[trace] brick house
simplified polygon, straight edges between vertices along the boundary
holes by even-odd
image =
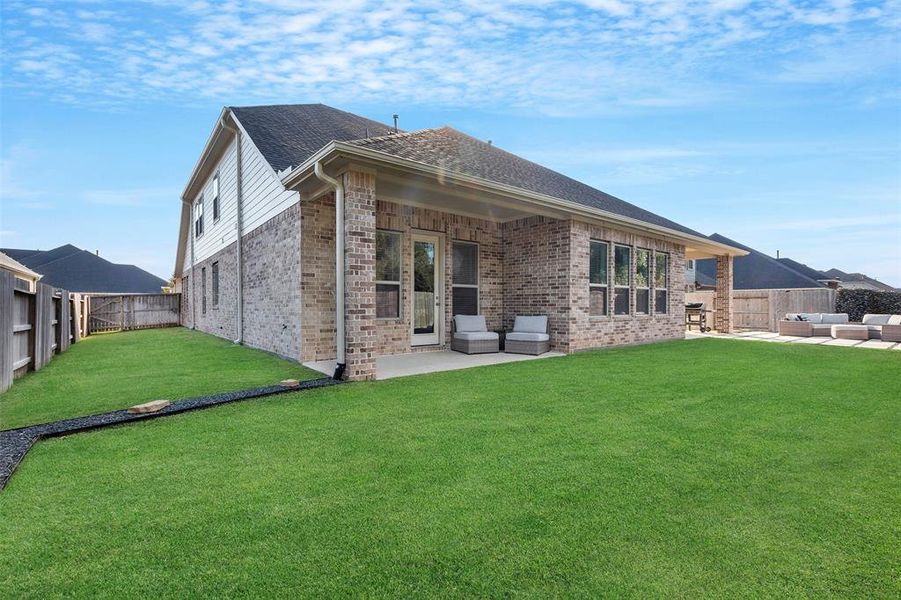
[[[515,315],[543,314],[549,317],[552,349],[568,353],[590,348],[671,339],[684,336],[685,260],[713,257],[717,262],[717,330],[731,330],[732,257],[744,252],[448,127],[408,132],[322,105],[280,105],[224,108],[182,195],[181,223],[175,275],[182,296],[184,325],[301,361],[335,360],[345,365],[348,380],[373,378],[376,356],[448,348],[453,314],[483,314],[492,329],[510,328]]]

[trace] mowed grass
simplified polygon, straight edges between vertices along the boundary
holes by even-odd
[[[154,421],[41,442],[33,449],[0,497],[0,587],[10,597],[188,597],[495,596],[556,597],[897,597],[901,542],[900,353],[708,339],[652,345],[282,395]]]
[[[285,378],[309,379],[320,375],[297,364],[263,352],[236,345],[227,340],[183,328],[166,328],[89,336],[58,356],[41,370],[16,381],[11,389],[0,394],[0,430],[125,408],[154,399],[172,400],[274,384]]]

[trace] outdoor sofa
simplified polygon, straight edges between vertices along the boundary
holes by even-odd
[[[780,335],[801,337],[824,336],[828,337],[832,335],[832,326],[848,324],[849,320],[848,314],[844,313],[787,313],[785,319],[778,322],[778,331]]]
[[[860,324],[849,322],[848,315],[843,313],[787,313],[785,320],[778,322],[779,335],[803,337],[820,336],[833,337],[839,339],[879,339],[892,342],[901,342],[901,315],[875,314],[865,314]]]
[[[499,334],[487,330],[486,321],[484,315],[454,315],[452,322],[451,350],[468,354],[485,353],[499,353]]]
[[[550,347],[550,337],[548,331],[548,316],[515,316],[513,331],[506,334],[505,341],[505,352],[522,354],[539,355],[549,351]]]

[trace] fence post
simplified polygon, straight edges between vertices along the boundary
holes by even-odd
[[[8,271],[0,270],[0,393],[12,386],[14,353],[13,343],[14,309],[14,276]]]
[[[68,290],[61,290],[60,303],[60,311],[58,327],[58,352],[61,353],[68,349],[70,342],[71,329],[72,329],[70,318],[70,302]]]

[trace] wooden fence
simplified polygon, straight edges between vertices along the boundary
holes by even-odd
[[[430,292],[414,292],[414,305],[413,309],[414,317],[414,328],[423,328],[434,325],[435,317],[435,309],[434,305],[435,297],[434,293]]]
[[[17,287],[14,275],[7,271],[0,270],[0,393],[11,387],[13,380],[23,375],[30,370],[38,370],[50,362],[55,354],[63,352],[87,334],[85,316],[89,302],[84,296],[39,283],[31,291]]]
[[[828,288],[798,288],[787,289],[733,290],[733,324],[736,329],[776,331],[778,322],[788,312],[834,312],[836,291]],[[715,310],[715,291],[699,291],[686,293],[686,302],[704,302],[707,310]]]
[[[180,294],[133,294],[129,295],[92,295],[90,303],[89,324],[89,332],[99,332],[129,330],[175,326],[179,325],[180,307]]]

